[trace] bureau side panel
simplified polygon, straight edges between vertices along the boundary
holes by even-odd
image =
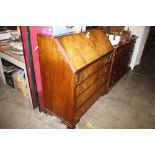
[[[39,56],[41,72],[42,85],[43,89],[43,96],[45,104],[45,108],[53,113],[64,121],[72,125],[73,121],[73,112],[74,104],[73,106],[74,86],[74,75],[73,73],[70,65],[63,54],[59,45],[56,43],[54,38],[48,36],[38,35],[38,40]]]

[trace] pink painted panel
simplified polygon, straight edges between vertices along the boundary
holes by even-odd
[[[36,103],[34,103],[34,97],[32,91],[33,93],[32,88],[32,81],[31,76],[30,69],[28,61],[28,51],[26,41],[26,27],[25,26],[21,26],[20,28],[22,36],[23,44],[24,52],[24,56],[26,64],[28,78],[30,87],[31,96],[32,98],[33,108],[36,108]]]
[[[37,88],[39,102],[40,104],[40,111],[43,111],[44,107],[43,95],[42,90],[42,85],[41,81],[40,68],[39,59],[38,50],[37,35],[38,33],[49,34],[47,35],[52,35],[52,27],[48,26],[31,26],[29,27],[30,33],[31,42],[32,52],[33,62],[34,64],[35,76]]]

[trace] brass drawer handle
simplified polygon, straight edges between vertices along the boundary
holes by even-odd
[[[88,73],[84,72],[84,77],[87,78],[88,77]]]

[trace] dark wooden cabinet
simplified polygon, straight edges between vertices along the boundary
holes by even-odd
[[[103,31],[98,29],[90,30],[89,31],[77,34],[73,34],[54,38],[46,35],[39,34],[38,36],[39,58],[40,64],[43,93],[44,102],[45,106],[45,110],[53,114],[61,119],[68,127],[73,128],[83,115],[97,99],[107,91],[108,81],[111,67],[112,55],[113,48],[110,42],[107,37]]]
[[[130,41],[123,44],[121,44],[116,47],[114,47],[114,51],[113,53],[112,60],[111,71],[108,83],[108,91],[114,86],[129,69],[130,68],[129,66],[131,59],[132,54],[134,49],[135,42],[136,40],[134,39],[132,40],[130,40]]]

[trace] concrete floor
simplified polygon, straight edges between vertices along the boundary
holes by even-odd
[[[128,72],[115,86],[109,93],[109,94],[103,97],[100,97],[97,101],[88,111],[81,119],[81,121],[77,124],[77,128],[81,129],[88,128],[150,128],[155,128],[155,47],[148,49],[150,54],[145,56],[143,62],[132,71]],[[57,128],[62,129],[66,127],[60,120],[53,116],[50,116],[39,112],[38,109],[33,110],[32,105],[28,101],[28,99],[24,98],[21,94],[7,85],[0,84],[0,128],[21,128],[25,129],[30,128],[37,129],[44,129],[42,128],[50,129]]]

